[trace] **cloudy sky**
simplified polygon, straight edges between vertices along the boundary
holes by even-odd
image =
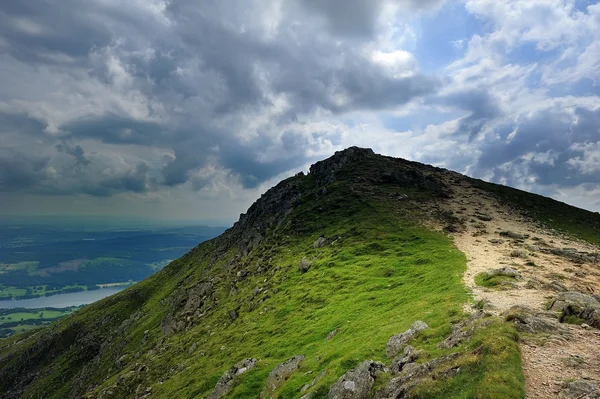
[[[232,222],[267,188],[337,150],[354,145],[373,148],[376,152],[429,163],[481,178],[541,193],[597,212],[600,208],[600,4],[583,0],[153,0],[32,0],[0,2],[0,214],[39,214],[102,215]]]

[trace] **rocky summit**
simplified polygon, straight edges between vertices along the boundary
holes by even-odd
[[[224,234],[200,245],[153,276],[116,295],[87,306],[49,326],[0,340],[0,398],[357,398],[600,398],[600,216],[544,197],[474,179],[443,169],[375,154],[370,150],[353,147],[338,153],[270,189]]]

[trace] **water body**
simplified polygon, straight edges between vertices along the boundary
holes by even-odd
[[[128,287],[124,286],[118,286],[116,287],[109,287],[96,290],[70,293],[53,295],[53,296],[16,300],[0,300],[0,309],[15,308],[35,308],[52,307],[59,308],[89,304],[97,301],[106,297],[117,293]]]

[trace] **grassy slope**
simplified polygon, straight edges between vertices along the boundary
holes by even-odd
[[[509,187],[486,182],[481,180],[471,179],[471,182],[481,189],[495,194],[499,199],[508,204],[520,209],[527,215],[546,226],[596,245],[600,247],[600,214],[577,208],[555,200]]]
[[[110,333],[140,307],[142,316],[133,322],[106,347],[91,369],[92,380],[101,384],[95,392],[114,384],[118,378],[142,364],[149,367],[141,379],[130,384],[152,385],[153,398],[202,397],[209,393],[223,372],[244,357],[260,358],[259,366],[237,381],[230,398],[257,398],[272,367],[299,353],[307,357],[301,368],[276,395],[282,398],[298,397],[299,389],[325,369],[327,374],[312,390],[324,398],[330,386],[341,375],[365,359],[385,360],[385,345],[389,337],[404,330],[416,319],[425,320],[431,327],[415,344],[428,352],[424,360],[449,352],[436,349],[435,345],[451,332],[451,323],[462,319],[462,307],[469,297],[460,279],[465,267],[465,258],[444,235],[426,229],[406,217],[410,203],[399,205],[383,198],[358,196],[341,183],[330,188],[327,196],[317,200],[309,196],[292,215],[292,221],[286,232],[266,241],[245,259],[252,275],[238,284],[238,295],[229,296],[231,286],[226,274],[219,266],[228,260],[227,255],[210,270],[211,243],[206,243],[147,280],[113,297],[87,307],[43,332],[66,346],[69,338],[83,331],[94,331],[97,337]],[[516,333],[510,325],[497,321],[461,350],[468,354],[460,360],[463,372],[453,380],[436,382],[422,388],[421,397],[434,397],[523,398],[523,384]],[[214,278],[218,306],[190,330],[178,333],[157,345],[161,337],[160,324],[166,311],[165,300],[181,282],[188,287],[205,280],[209,269]],[[54,362],[48,374],[30,386],[24,397],[66,397],[73,387],[71,378],[91,356],[74,346],[68,347]],[[14,337],[0,344],[5,361],[14,362],[21,350],[12,345]],[[312,244],[321,235],[338,241],[321,249],[313,249]],[[301,274],[296,266],[301,258],[315,259],[309,272]],[[131,360],[117,375],[113,360],[124,355]],[[113,393],[120,397],[133,397],[126,382]],[[259,287],[264,289],[258,296],[266,299],[256,309],[250,309],[256,301],[254,291]],[[240,317],[232,323],[227,312],[239,307]],[[272,273],[257,273],[258,267],[267,265]],[[325,338],[336,328],[339,332],[331,341]],[[24,346],[35,347],[31,338]],[[189,350],[194,343],[198,348],[192,354]],[[7,388],[0,383],[0,393]],[[385,193],[397,189],[387,187]],[[310,177],[305,183],[310,188]]]

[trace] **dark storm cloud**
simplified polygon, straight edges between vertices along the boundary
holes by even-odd
[[[476,138],[485,126],[487,122],[491,121],[503,114],[496,101],[488,91],[484,90],[467,90],[436,98],[429,100],[434,103],[438,103],[470,112],[471,114],[461,119],[455,133],[462,135],[467,134],[470,141]]]
[[[593,111],[583,108],[576,108],[572,114],[560,109],[551,109],[540,111],[516,124],[508,124],[498,130],[499,139],[486,142],[482,147],[482,153],[477,164],[477,173],[482,174],[491,171],[493,181],[505,181],[510,185],[520,185],[525,179],[534,178],[537,184],[570,187],[585,184],[597,185],[600,181],[600,173],[584,173],[572,164],[572,160],[582,157],[583,152],[578,145],[597,142],[600,138],[600,110]]]
[[[338,35],[347,36],[369,36],[374,33],[377,20],[386,1],[384,0],[296,0],[310,11],[325,18],[331,31]],[[393,0],[388,3],[396,4],[411,9],[422,9],[431,7],[444,2],[440,0]]]
[[[437,80],[413,71],[400,77],[370,59],[353,38],[355,33],[365,33],[371,30],[382,8],[383,1],[319,2],[304,1],[300,8],[288,4],[284,18],[274,34],[268,34],[259,20],[263,4],[255,1],[207,1],[202,4],[173,0],[162,11],[158,2],[133,3],[32,0],[28,2],[3,2],[0,6],[0,33],[7,55],[28,65],[51,66],[47,89],[64,91],[66,103],[75,105],[61,109],[56,128],[57,137],[51,145],[82,167],[75,176],[52,156],[48,162],[76,191],[99,196],[128,191],[141,193],[159,183],[173,188],[196,178],[194,173],[212,160],[238,177],[244,187],[251,188],[281,173],[307,163],[308,133],[289,133],[288,125],[300,117],[323,111],[336,115],[358,110],[377,110],[397,107],[423,95],[433,93],[439,86]],[[172,154],[163,165],[152,165],[158,180],[148,181],[148,172],[129,161],[129,172],[90,166],[101,161],[103,153],[90,158],[87,153],[94,153],[93,144],[86,144],[86,154],[81,143],[84,139],[120,146],[131,145],[162,149]],[[260,138],[242,143],[238,139],[247,127],[248,121],[274,109],[273,97],[286,96],[288,105],[271,116],[258,130],[247,133]],[[53,121],[52,114],[38,120],[26,119],[12,121],[15,131],[25,130],[51,140],[44,132]],[[332,19],[336,39],[313,22],[315,12]],[[345,11],[339,20],[334,11],[341,7]],[[34,170],[24,173],[31,176],[23,181],[34,181]],[[86,108],[77,108],[89,99],[95,100]],[[69,88],[58,87],[53,77],[61,84],[68,82]],[[70,191],[62,183],[56,191]],[[276,152],[265,157],[264,150]],[[349,37],[340,41],[339,34]]]
[[[85,152],[81,146],[66,142],[63,141],[55,146],[58,151],[72,156],[76,161],[76,166],[84,166],[90,164],[90,160],[85,157]]]
[[[92,138],[106,143],[115,144],[134,144],[150,146],[164,144],[168,142],[172,138],[165,128],[155,123],[137,120],[130,117],[119,116],[112,114],[107,114],[102,116],[86,117],[70,121],[65,124],[60,126],[60,130],[64,131],[70,138]]]
[[[49,178],[48,173],[46,169],[51,158],[41,157],[36,157],[28,156],[19,151],[8,151],[2,150],[0,153],[0,191],[7,192],[25,190],[38,186]]]

